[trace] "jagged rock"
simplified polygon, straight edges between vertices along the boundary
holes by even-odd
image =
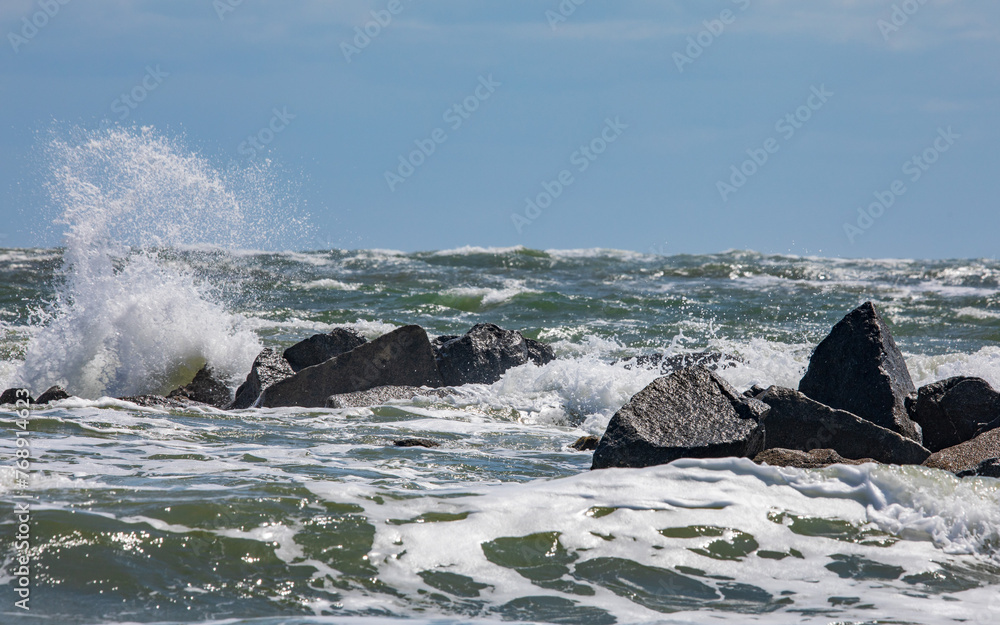
[[[950,471],[956,473],[977,469],[980,464],[986,461],[1000,458],[1000,427],[983,433],[971,440],[942,450],[934,453],[923,462],[924,466]]]
[[[962,471],[957,474],[960,477],[975,477],[973,476],[985,477],[1000,478],[1000,458],[993,458],[982,461],[975,469]]]
[[[166,397],[171,398],[183,398],[221,408],[228,405],[233,399],[228,385],[215,378],[211,369],[206,364],[196,374],[191,383],[170,392]]]
[[[755,463],[776,466],[802,468],[821,468],[835,464],[857,465],[877,462],[872,458],[854,459],[844,458],[833,449],[813,449],[807,452],[795,449],[774,448],[766,450],[756,455],[753,459]]]
[[[36,403],[42,405],[55,401],[66,399],[72,397],[59,385],[51,387],[45,391],[37,398]]]
[[[367,339],[355,331],[347,328],[335,328],[328,334],[317,334],[286,349],[283,354],[293,371],[297,372],[307,367],[318,364],[352,350],[367,342]]]
[[[661,353],[648,354],[614,361],[624,363],[623,367],[628,370],[635,368],[646,369],[658,369],[663,376],[685,368],[698,365],[702,366],[711,371],[730,368],[744,362],[738,356],[716,352],[694,352],[668,356]]]
[[[743,394],[745,397],[754,398],[758,397],[762,393],[766,392],[766,388],[758,384],[754,384],[751,388],[747,389]]]
[[[773,386],[756,398],[771,407],[765,419],[765,449],[777,448],[792,449],[807,452],[814,449],[830,448],[847,458],[873,458],[879,462],[889,464],[920,464],[930,455],[930,451],[897,433],[874,424],[846,411],[834,409],[811,399],[796,390]]]
[[[169,409],[186,409],[198,405],[203,405],[200,403],[182,396],[166,397],[155,395],[139,395],[137,396],[128,396],[116,398],[122,401],[126,401],[141,407]]]
[[[5,390],[0,396],[0,405],[5,405],[9,404],[16,405],[18,401],[24,401],[30,404],[35,404],[36,402],[34,398],[32,398],[28,389],[20,388],[11,388]]]
[[[965,442],[986,431],[1000,426],[1000,394],[981,378],[969,377],[953,377],[920,388],[916,396],[908,396],[906,404],[910,418],[922,427],[925,447],[934,452]]]
[[[464,335],[442,343],[437,351],[438,367],[446,385],[453,386],[474,383],[490,384],[499,380],[508,369],[531,362],[543,364],[554,358],[551,348],[539,342],[526,340],[520,332],[505,330],[494,324],[485,323],[476,325]]]
[[[268,407],[290,406],[309,407],[325,407],[327,398],[333,395],[367,390],[380,386],[420,386],[439,387],[443,385],[426,332],[420,326],[408,325],[397,329],[351,351],[301,371],[266,388],[261,396],[261,405]]]
[[[394,445],[398,447],[420,447],[431,448],[440,447],[440,443],[429,439],[417,438],[410,438],[406,439],[395,440]]]
[[[594,454],[592,469],[612,467],[642,467],[667,463],[683,457],[701,458],[735,456],[752,457],[764,449],[764,417],[769,409],[767,405],[754,399],[745,398],[723,379],[702,366],[694,366],[657,379],[630,399],[612,418]]]
[[[584,436],[579,438],[573,443],[568,446],[571,448],[578,451],[589,451],[596,450],[600,439],[594,436]]]
[[[452,340],[460,338],[460,335],[440,335],[431,340],[432,347],[436,358],[439,358],[440,354],[439,355],[440,349],[443,345]]]
[[[259,353],[252,366],[251,371],[244,382],[237,390],[233,402],[226,407],[227,410],[248,408],[254,405],[265,388],[277,382],[291,377],[294,373],[290,365],[276,349],[266,348]]]
[[[380,386],[369,390],[333,395],[326,399],[325,408],[343,408],[366,407],[381,405],[393,400],[410,400],[417,396],[426,396],[444,398],[454,394],[453,390],[445,388],[424,388],[412,386]]]
[[[871,302],[866,302],[846,316],[834,326],[831,332],[816,348],[798,390],[810,398],[833,408],[844,410],[920,443],[921,435],[918,426],[908,417],[904,403],[906,396],[916,391],[902,356],[893,339],[889,329]]]

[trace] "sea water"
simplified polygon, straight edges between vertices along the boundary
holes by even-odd
[[[291,249],[304,216],[276,213],[261,171],[221,172],[183,146],[152,131],[113,129],[53,140],[50,191],[66,241],[59,249],[0,249],[0,386],[28,385],[35,394],[60,383],[76,397],[32,410],[21,436],[15,411],[4,412],[0,452],[0,623],[388,623],[544,622],[565,623],[1000,623],[1000,479],[966,478],[915,466],[836,466],[815,471],[759,466],[746,459],[685,460],[651,468],[590,471],[591,454],[568,447],[580,435],[600,435],[617,409],[661,373],[620,362],[634,355],[712,350],[734,355],[735,365],[719,373],[741,390],[753,384],[796,386],[814,346],[845,313],[872,299],[888,320],[917,386],[955,375],[981,376],[1000,389],[1000,262],[994,260],[844,260],[731,251],[697,256],[603,250],[461,249],[407,253],[389,250],[257,251]],[[262,346],[282,347],[341,325],[373,338],[404,324],[419,323],[431,334],[460,334],[478,322],[492,322],[552,344],[558,358],[545,366],[518,366],[493,385],[468,385],[449,398],[417,398],[369,408],[332,409],[162,410],[140,408],[113,397],[170,391],[208,362],[235,387]],[[18,556],[30,560],[30,611],[18,608]],[[17,438],[27,438],[31,456],[24,482],[15,467]],[[434,439],[438,448],[398,448],[391,441],[408,436]],[[18,548],[18,511],[30,507],[28,547]]]

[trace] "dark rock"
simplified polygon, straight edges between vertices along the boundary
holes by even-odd
[[[971,440],[960,444],[934,453],[923,462],[924,466],[950,471],[956,473],[977,469],[980,464],[985,461],[1000,458],[1000,427],[983,433]]]
[[[333,395],[326,399],[325,408],[343,408],[366,407],[382,405],[393,400],[409,400],[419,396],[443,398],[453,395],[453,390],[445,388],[424,388],[412,386],[380,386],[369,390]]]
[[[325,407],[327,399],[332,395],[362,391],[381,386],[420,386],[439,387],[443,385],[426,332],[420,326],[408,325],[397,329],[353,350],[314,366],[305,368],[297,373],[266,388],[261,398],[261,405],[268,407],[290,406],[309,407]]]
[[[960,477],[975,477],[973,476],[985,477],[1000,478],[1000,458],[993,458],[982,461],[974,470],[961,471],[957,475]]]
[[[4,390],[0,397],[0,405],[5,405],[9,404],[16,405],[18,401],[22,401],[28,404],[33,404],[37,402],[32,398],[28,389],[20,388],[12,388]]]
[[[723,379],[701,366],[694,366],[657,379],[630,399],[612,418],[594,454],[592,469],[612,467],[643,467],[667,463],[683,457],[701,458],[736,456],[754,456],[763,450],[764,436],[763,419],[769,409],[767,405],[754,399],[745,398]]]
[[[535,339],[525,338],[527,350],[528,359],[536,365],[541,366],[555,360],[555,352],[551,346]]]
[[[367,342],[367,339],[353,330],[345,328],[335,328],[328,334],[317,334],[286,349],[283,354],[293,371],[297,372],[307,367],[316,365],[354,349]]]
[[[698,365],[702,366],[711,371],[731,368],[744,361],[740,358],[733,355],[716,352],[693,352],[668,356],[661,353],[648,354],[615,361],[624,363],[624,368],[630,371],[634,368],[654,370],[658,369],[663,376],[685,368]]]
[[[578,451],[589,451],[596,450],[600,439],[594,436],[584,436],[579,438],[573,443],[568,446],[571,448]]]
[[[36,403],[40,405],[69,398],[71,397],[61,386],[52,386],[44,392],[37,398]]]
[[[954,377],[921,387],[915,397],[911,395],[907,400],[906,404],[910,418],[922,427],[925,446],[932,451],[938,451],[972,439],[979,434],[1000,426],[1000,395],[983,379],[972,377]]]
[[[499,380],[508,369],[532,362],[543,364],[554,358],[554,354],[543,344],[533,341],[534,347],[529,350],[529,343],[519,332],[503,329],[493,324],[485,323],[476,325],[463,336],[447,341],[440,346],[437,352],[438,367],[446,385],[453,386],[474,383],[491,384]]]
[[[806,397],[803,393],[782,387],[773,386],[756,398],[772,408],[764,420],[766,433],[765,449],[779,448],[792,449],[807,452],[814,449],[830,448],[847,458],[873,458],[879,462],[889,464],[920,464],[930,455],[930,451],[897,433],[874,424],[846,411],[834,409]]]
[[[203,404],[194,401],[182,396],[166,397],[155,395],[122,396],[116,399],[135,404],[139,407],[169,409],[184,409]]]
[[[460,338],[460,335],[439,335],[431,341],[432,347],[436,358],[440,357],[439,356],[440,349],[443,345],[452,340]]]
[[[215,378],[211,369],[206,365],[197,372],[191,383],[170,392],[166,397],[171,398],[183,398],[221,408],[231,403],[232,395],[227,384]]]
[[[763,464],[774,466],[805,468],[821,468],[835,464],[857,465],[877,462],[872,458],[854,459],[844,458],[833,449],[813,449],[807,452],[795,449],[774,448],[766,450],[758,454],[752,459],[758,464]]]
[[[762,393],[766,392],[767,389],[762,386],[758,384],[754,384],[751,388],[747,389],[743,394],[745,397],[754,398],[758,397]]]
[[[431,448],[440,447],[440,443],[429,439],[417,438],[407,438],[407,439],[394,440],[394,445],[398,447],[420,447]]]
[[[866,302],[843,318],[816,348],[798,390],[813,399],[830,407],[847,411],[875,424],[894,431],[919,443],[921,438],[918,426],[908,418],[904,403],[905,397],[915,389],[902,356],[893,339],[889,329],[871,302]]]
[[[275,383],[293,376],[294,372],[282,355],[272,348],[265,348],[259,353],[252,366],[251,371],[244,382],[237,390],[233,402],[226,407],[226,409],[244,409],[253,406],[265,388]]]

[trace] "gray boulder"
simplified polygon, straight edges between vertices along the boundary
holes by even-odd
[[[205,365],[197,373],[191,383],[170,392],[166,397],[173,398],[181,397],[198,402],[221,408],[230,404],[233,398],[228,385],[215,377],[209,366]]]
[[[922,427],[925,446],[934,452],[965,442],[984,432],[1000,426],[1000,395],[983,379],[972,377],[954,377],[921,387],[916,396],[907,398],[907,407],[910,418]]]
[[[283,356],[295,373],[305,368],[318,364],[352,350],[368,341],[356,331],[346,328],[334,328],[330,333],[314,335],[284,350]]]
[[[612,418],[594,453],[592,469],[612,467],[643,467],[667,463],[680,458],[701,458],[734,456],[752,457],[764,449],[764,417],[769,409],[766,404],[751,398],[746,398],[724,380],[702,366],[694,366],[657,379],[630,399]]]
[[[945,470],[957,473],[978,469],[980,464],[986,461],[1000,458],[1000,427],[981,434],[973,439],[934,453],[923,462],[924,466]]]
[[[832,449],[844,457],[852,459],[872,458],[881,463],[894,464],[920,464],[932,453],[912,440],[892,431],[874,424],[846,411],[834,409],[813,400],[795,390],[773,386],[756,398],[771,407],[764,421],[766,431],[765,449],[779,448],[790,449],[806,452],[816,449]]]
[[[268,407],[292,406],[307,407],[325,407],[328,398],[332,395],[368,390],[380,386],[419,386],[439,387],[443,385],[426,332],[420,326],[410,325],[400,328],[327,361],[304,369],[267,387],[261,396],[261,405]]]
[[[272,348],[264,348],[255,360],[245,381],[237,389],[234,400],[225,409],[243,409],[254,406],[264,389],[277,382],[292,376],[294,372],[289,364],[278,351]]]
[[[843,318],[813,352],[808,368],[799,385],[799,390],[807,396],[830,407],[847,411],[880,426],[899,433],[919,443],[921,438],[918,426],[908,417],[904,402],[907,395],[916,391],[902,356],[893,339],[889,329],[871,302],[866,302]]]
[[[332,395],[325,401],[325,408],[343,408],[366,407],[382,405],[394,400],[410,400],[418,396],[443,398],[453,395],[453,390],[444,388],[424,388],[412,386],[380,386],[368,390]]]
[[[753,459],[754,463],[772,466],[803,468],[821,468],[836,464],[857,465],[877,462],[872,458],[854,459],[845,458],[832,449],[813,449],[809,451],[803,451],[795,449],[774,448],[766,450],[756,455]]]
[[[71,396],[60,386],[56,385],[51,387],[45,391],[37,398],[36,403],[42,405],[52,402],[70,398]]]
[[[29,405],[36,403],[34,398],[30,394],[30,390],[23,388],[12,388],[4,390],[0,397],[0,405],[16,405],[18,401],[22,401]]]
[[[541,365],[554,359],[554,354],[549,346],[534,340],[525,339],[520,332],[502,329],[494,324],[484,323],[475,325],[463,336],[440,342],[436,355],[439,370],[446,385],[453,386],[474,383],[491,384],[499,380],[508,369],[532,362]],[[446,337],[439,337],[438,341]]]

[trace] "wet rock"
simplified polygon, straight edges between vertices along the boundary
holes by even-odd
[[[594,454],[592,469],[612,467],[643,467],[667,463],[685,457],[702,458],[735,456],[752,457],[764,449],[764,417],[769,409],[767,405],[754,399],[745,398],[723,379],[702,366],[694,366],[657,379],[630,399],[612,418]]]
[[[957,473],[975,470],[982,462],[1000,458],[1000,427],[983,433],[971,440],[942,450],[934,453],[923,462],[924,466],[941,469]]]
[[[426,332],[419,326],[409,324],[341,355],[301,371],[266,388],[261,396],[261,405],[268,407],[290,406],[309,407],[325,407],[328,398],[332,395],[368,390],[380,386],[419,386],[439,387],[443,385]]]
[[[446,385],[453,386],[474,383],[491,384],[499,380],[508,369],[532,362],[543,364],[554,358],[551,348],[536,341],[529,342],[519,332],[503,329],[494,324],[485,323],[476,325],[464,335],[441,344],[437,351],[438,368]]]
[[[753,460],[758,464],[764,464],[772,466],[803,468],[821,468],[835,464],[857,465],[867,463],[874,463],[878,461],[870,458],[854,459],[845,458],[832,449],[813,449],[809,451],[804,451],[792,449],[775,448],[766,450],[756,455]]]
[[[960,471],[957,475],[960,477],[975,477],[973,476],[1000,478],[1000,458],[992,458],[983,461],[973,470]]]
[[[748,389],[742,394],[746,397],[752,398],[756,398],[767,390],[766,388],[758,384],[754,384],[751,388]]]
[[[432,347],[436,358],[440,358],[439,357],[440,348],[445,344],[453,340],[460,338],[460,335],[440,335],[431,340]]]
[[[0,396],[0,405],[16,405],[18,401],[22,401],[32,405],[37,402],[32,398],[28,389],[22,388],[11,388],[5,390]]]
[[[798,390],[814,400],[833,408],[847,411],[875,424],[896,432],[919,443],[921,439],[919,427],[908,417],[904,403],[906,396],[916,391],[902,356],[893,339],[889,329],[871,302],[866,302],[843,318],[813,352],[806,373],[800,382]]]
[[[595,451],[600,440],[598,437],[592,436],[584,436],[579,438],[568,447],[578,451]]]
[[[661,353],[648,354],[615,361],[624,363],[624,368],[630,370],[634,368],[642,369],[659,370],[663,376],[685,368],[698,365],[702,366],[711,371],[730,368],[744,362],[738,356],[716,352],[694,352],[668,356]]]
[[[906,403],[910,418],[922,427],[925,446],[932,451],[938,451],[969,440],[984,432],[1000,426],[1000,394],[981,378],[969,377],[954,377],[921,387],[915,397],[911,395]]]
[[[440,447],[440,443],[429,439],[419,438],[407,438],[407,439],[394,440],[393,444],[398,447],[420,447],[431,448]]]
[[[244,409],[253,406],[265,388],[277,382],[291,377],[295,373],[289,364],[278,351],[272,348],[264,348],[255,360],[245,381],[237,390],[233,402],[226,407],[226,409]]]
[[[920,464],[930,455],[930,451],[897,433],[874,424],[846,411],[834,409],[811,399],[796,390],[773,386],[756,398],[772,408],[764,420],[766,432],[765,449],[778,448],[791,449],[807,452],[814,449],[830,448],[847,458],[873,458],[878,462],[890,464]]]
[[[56,385],[51,387],[45,391],[37,398],[36,403],[42,405],[52,402],[70,398],[71,396],[60,386]]]
[[[170,392],[166,397],[171,398],[183,398],[221,408],[230,404],[233,398],[228,385],[215,377],[213,372],[206,364],[196,374],[191,383]]]
[[[286,349],[283,354],[293,371],[297,372],[307,367],[316,365],[354,349],[367,342],[367,339],[352,329],[344,328],[334,328],[330,333],[314,335]]]
[[[443,398],[453,395],[455,391],[445,388],[433,388],[409,386],[382,386],[363,391],[333,395],[326,399],[325,408],[343,408],[366,407],[382,405],[394,400],[409,400],[419,396]]]
[[[182,396],[166,397],[155,395],[122,396],[116,399],[135,404],[141,407],[167,409],[185,409],[202,404],[186,398]]]

